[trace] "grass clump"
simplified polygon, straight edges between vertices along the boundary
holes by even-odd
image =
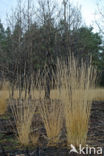
[[[74,56],[70,56],[70,57],[67,62],[68,63],[62,63],[58,62],[58,68],[59,74],[58,72],[59,83],[61,87],[59,87],[60,91],[60,99],[62,100],[64,108],[64,115],[66,123],[66,129],[67,143],[68,147],[71,143],[72,144],[76,146],[79,146],[79,144],[85,145],[86,143],[87,136],[88,130],[88,124],[90,116],[91,105],[93,98],[90,97],[90,101],[89,98],[89,94],[90,88],[94,87],[96,76],[96,72],[92,66],[91,63],[89,65],[82,60],[81,60],[80,64],[79,62]]]
[[[36,108],[36,104],[35,104],[29,99],[15,99],[17,100],[13,100],[9,101],[11,102],[11,108],[15,122],[17,134],[17,137],[20,143],[25,146],[28,146],[31,140],[30,141],[31,135],[30,137],[31,133],[31,127],[32,121]]]
[[[42,100],[40,107],[40,113],[45,127],[47,136],[48,144],[49,146],[53,146],[58,144],[60,139],[61,131],[63,122],[62,111],[62,104],[60,103],[57,104],[56,101],[52,100],[49,100],[49,101],[45,99],[46,100]]]

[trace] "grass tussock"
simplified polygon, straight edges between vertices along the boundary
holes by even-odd
[[[47,136],[48,144],[48,145],[52,146],[57,145],[58,142],[59,144],[59,141],[61,133],[63,121],[62,110],[63,110],[62,108],[62,104],[60,103],[58,103],[54,100],[49,100],[49,102],[46,98],[45,100],[42,100],[40,106],[40,113],[45,127]]]
[[[18,139],[21,144],[26,146],[30,144],[29,143],[31,142],[31,133],[32,129],[31,127],[32,121],[36,108],[36,104],[34,104],[31,100],[27,99],[18,99],[20,100],[16,99],[15,101],[13,100],[10,101],[11,104],[10,104],[13,115],[15,122],[16,126],[17,136]],[[36,142],[37,140],[37,135],[36,137]],[[34,135],[34,139],[35,141],[35,137]]]
[[[59,75],[58,75],[61,87],[60,88],[60,97],[64,106],[64,115],[66,123],[67,139],[67,143],[68,145],[72,144],[76,146],[77,146],[80,144],[85,145],[87,137],[88,129],[88,121],[89,123],[91,105],[93,97],[90,96],[90,101],[89,98],[89,92],[91,87],[94,87],[96,76],[96,72],[91,65],[88,66],[87,64],[82,61],[79,65],[79,62],[73,57],[75,56],[71,56],[66,65],[65,63],[61,64],[59,61],[58,66]]]

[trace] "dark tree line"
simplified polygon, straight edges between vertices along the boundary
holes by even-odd
[[[31,78],[36,74],[39,69],[41,73],[46,76],[46,96],[49,96],[50,88],[49,84],[50,84],[49,80],[52,75],[52,70],[55,69],[55,65],[57,58],[67,59],[71,52],[80,59],[82,57],[87,61],[91,55],[92,56],[93,64],[96,65],[99,71],[104,71],[104,52],[102,40],[101,36],[97,33],[93,33],[93,28],[88,28],[87,26],[83,26],[81,17],[80,8],[74,6],[68,2],[63,0],[61,11],[56,4],[49,0],[39,0],[36,8],[33,7],[33,3],[30,4],[29,0],[27,1],[27,5],[22,5],[21,0],[19,0],[17,9],[13,13],[8,19],[9,23],[7,28],[4,27],[1,21],[0,24],[0,80],[4,77],[12,83],[13,87],[15,83],[18,83],[18,86],[26,87],[28,92],[31,88]],[[104,84],[104,81],[101,82]],[[35,82],[35,75],[34,80]]]

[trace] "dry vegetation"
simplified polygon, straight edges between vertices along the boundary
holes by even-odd
[[[48,145],[52,145],[52,146],[57,144],[58,142],[59,144],[60,136],[63,124],[63,110],[62,105],[59,101],[57,104],[57,102],[53,100],[54,101],[50,100],[49,101],[45,100],[41,100],[40,107],[40,113],[45,127],[47,135]]]
[[[104,101],[104,88],[98,88],[94,89],[89,89],[88,92],[88,99],[92,98],[93,96],[93,100],[98,101]],[[0,114],[4,114],[6,110],[7,106],[7,100],[9,97],[9,91],[8,89],[2,90],[4,89],[0,90]],[[52,90],[51,91],[51,96],[50,94],[51,99],[57,99],[58,96],[59,98],[59,91],[56,89]],[[38,99],[40,96],[40,92],[37,90],[35,90],[34,93],[36,95],[36,99]],[[15,98],[18,98],[18,91],[15,90],[14,95]],[[65,92],[64,89],[60,92],[64,95]],[[44,95],[44,90],[41,95],[43,99]],[[24,92],[23,95],[24,97]]]
[[[0,95],[0,115],[1,115],[5,113],[7,108],[7,104],[6,100],[3,96],[1,97]]]
[[[6,84],[8,83],[5,82],[4,84],[6,85],[3,85],[1,90],[0,91],[0,114],[4,114],[6,112],[7,108],[7,100],[9,97],[9,93],[8,86]],[[4,88],[4,86],[5,86],[5,87]]]
[[[93,97],[91,94],[89,99],[89,92],[90,88],[95,87],[96,73],[96,72],[90,64],[89,66],[82,60],[83,61],[79,64],[77,61],[73,56],[71,56],[67,64],[63,63],[62,65],[59,61],[59,67],[58,69],[59,73],[58,78],[60,78],[60,82],[61,86],[60,89],[61,97],[60,95],[64,108],[64,116],[66,123],[67,139],[67,143],[68,145],[72,144],[76,146],[77,146],[80,144],[85,145],[87,137],[88,129],[88,124],[90,115],[90,111],[93,98]]]
[[[31,134],[31,130],[32,130],[31,126],[33,117],[36,109],[37,104],[32,102],[30,101],[32,100],[26,99],[14,99],[16,100],[10,99],[10,106],[12,111],[16,126],[17,137],[20,143],[23,145],[27,146],[30,142],[31,141],[33,142],[33,140],[35,140],[35,138],[35,136],[30,136]],[[36,136],[36,140],[37,140],[37,136]],[[32,140],[30,140],[31,138]],[[34,142],[35,143],[36,143],[35,141]]]
[[[97,89],[93,89],[89,91],[89,96],[92,95],[94,100],[97,101],[104,101],[104,88],[95,88]]]
[[[25,96],[25,91],[21,91],[21,98],[19,98],[19,90],[14,90],[14,97],[12,98],[9,97],[10,94],[9,89],[3,88],[0,92],[0,113],[4,113],[7,107],[6,100],[9,98],[9,100],[14,118],[15,120],[17,136],[21,144],[27,146],[31,142],[36,145],[39,139],[39,135],[31,134],[32,130],[32,122],[34,115],[36,108],[38,100],[39,112],[45,127],[47,136],[44,137],[48,140],[48,145],[55,145],[60,142],[60,138],[63,126],[63,122],[64,118],[66,122],[65,122],[67,141],[67,145],[73,144],[73,145],[77,146],[80,144],[85,145],[87,137],[88,129],[88,125],[92,100],[104,100],[104,89],[98,88],[100,89],[94,88],[95,86],[96,72],[91,65],[87,66],[82,60],[80,67],[77,61],[74,57],[70,57],[70,58],[67,64],[58,61],[57,67],[58,71],[56,75],[56,88],[51,90],[50,99],[47,101],[44,97],[45,94],[42,87],[42,90],[40,85],[37,91],[34,87],[31,91],[31,99],[30,101],[28,94],[26,99]]]

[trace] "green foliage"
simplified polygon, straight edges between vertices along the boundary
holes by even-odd
[[[100,54],[100,53],[102,49],[102,45],[101,47],[102,41],[101,37],[98,33],[94,33],[93,30],[92,32],[93,28],[81,27],[81,28],[74,32],[73,31],[72,38],[73,42],[72,47],[72,51],[75,51],[76,53],[76,55],[82,55],[80,56],[85,57],[92,56],[93,60],[93,64],[97,65],[99,64]]]
[[[22,76],[21,80],[26,73],[27,77],[29,77],[30,76],[32,72],[37,72],[38,69],[43,70],[46,63],[51,69],[54,66],[56,61],[57,57],[62,57],[60,58],[66,59],[67,56],[70,55],[70,51],[74,53],[79,59],[83,57],[84,59],[88,61],[90,56],[92,56],[93,62],[93,64],[97,66],[99,71],[103,71],[104,61],[103,46],[101,37],[98,33],[94,33],[92,28],[85,27],[81,27],[77,29],[70,30],[68,27],[68,22],[67,24],[67,28],[69,29],[65,29],[66,22],[65,24],[63,20],[62,20],[57,24],[59,25],[55,25],[54,21],[55,20],[48,17],[47,18],[46,22],[41,25],[39,25],[36,23],[32,23],[29,30],[23,31],[21,27],[17,22],[14,29],[12,33],[10,27],[9,27],[5,30],[2,23],[0,23],[0,65],[1,65],[7,69],[9,70],[8,75],[6,70],[6,74],[7,78],[12,79],[16,79],[18,73]],[[3,68],[0,70],[4,70]]]

